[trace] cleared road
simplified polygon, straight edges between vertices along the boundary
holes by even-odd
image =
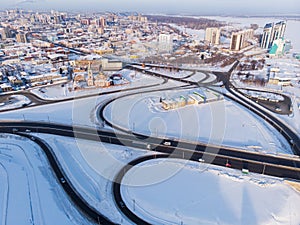
[[[135,134],[127,134],[115,133],[112,131],[107,131],[97,130],[93,128],[88,128],[73,126],[43,123],[44,122],[0,122],[0,132],[8,133],[25,132],[29,130],[33,132],[53,134],[98,141],[126,146],[137,147],[148,149],[149,151],[165,153],[170,155],[174,155],[184,159],[198,160],[203,157],[206,161],[215,165],[226,166],[227,160],[232,161],[232,167],[239,169],[246,168],[250,171],[285,178],[300,180],[300,161],[299,157],[293,157],[277,155],[269,155],[232,148],[185,141],[162,139],[155,137],[151,137]]]

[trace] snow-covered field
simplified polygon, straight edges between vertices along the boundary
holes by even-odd
[[[142,94],[119,98],[107,106],[104,111],[105,118],[113,124],[125,129],[151,136],[157,136],[169,138],[182,139],[198,142],[237,147],[247,150],[254,151],[258,151],[275,154],[280,153],[285,153],[292,154],[290,147],[286,140],[272,127],[262,119],[249,111],[233,102],[225,100],[197,105],[192,105],[173,110],[165,111],[158,109],[159,105],[152,103],[154,102],[158,103],[160,97],[171,95],[177,92],[172,91],[168,92],[156,92],[149,94]]]
[[[181,31],[181,32],[185,32],[193,36],[194,40],[198,41],[200,40],[204,40],[205,36],[205,30],[197,30],[189,28],[183,27],[184,26],[179,26],[175,24],[169,24],[173,27]]]
[[[170,159],[156,159],[139,164],[130,170],[124,177],[124,185],[121,186],[121,193],[127,206],[136,214],[152,224],[162,224],[166,225],[171,224],[231,224],[275,224],[298,225],[300,221],[300,194],[292,188],[279,179],[254,174],[244,175],[241,171],[224,168],[220,168],[212,165],[202,164],[180,160]]]
[[[17,136],[6,134],[1,134],[0,137],[0,210],[0,220],[1,224],[18,224],[22,225],[39,224],[91,224],[76,208],[70,201],[58,182],[55,178],[53,173],[50,168],[46,158],[41,149],[35,144],[28,139]]]
[[[36,134],[36,136],[40,137],[48,143],[54,151],[68,178],[76,188],[76,189],[93,207],[116,223],[123,224],[132,224],[124,218],[117,209],[113,202],[114,202],[112,194],[112,182],[115,176],[124,165],[139,156],[148,155],[147,151],[127,147],[80,139],[64,137],[52,135],[40,134]]]
[[[57,103],[49,105],[45,105],[39,106],[32,108],[24,108],[17,111],[5,112],[0,114],[0,120],[16,120],[39,121],[57,123],[65,124],[70,125],[77,125],[93,127],[100,125],[96,119],[97,115],[97,110],[100,105],[107,100],[113,97],[120,96],[130,93],[138,92],[141,90],[129,91],[123,90],[122,92],[114,94],[108,95],[104,95],[89,97],[81,99],[77,99],[76,101],[69,101]],[[169,80],[167,83],[149,88],[143,90],[156,90],[162,88],[167,88],[176,87],[183,84],[176,81]],[[57,98],[54,91],[50,97]]]

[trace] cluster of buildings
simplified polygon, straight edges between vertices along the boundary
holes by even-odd
[[[91,58],[91,54],[90,56],[82,57],[78,60],[70,61],[70,65],[72,66],[72,74],[71,78],[73,81],[71,90],[75,90],[94,87],[99,88],[103,88],[118,85],[122,85],[127,84],[130,82],[120,74],[116,72],[123,68],[123,63],[119,61],[114,60],[110,60],[102,58]]]
[[[122,85],[127,84],[130,82],[124,78],[121,74],[116,73],[109,76],[104,74],[103,72],[99,72],[96,76],[89,68],[87,75],[83,74],[84,73],[79,73],[75,75],[73,85],[71,89],[75,90],[87,88],[104,88],[117,85]]]
[[[82,14],[63,13],[54,11],[50,13],[27,12],[20,10],[10,10],[5,12],[1,12],[0,29],[0,38],[4,47],[16,45],[16,43],[32,43],[37,40],[42,40],[52,43],[56,46],[64,46],[70,48],[75,48],[85,53],[90,54],[95,53],[101,55],[113,54],[121,57],[132,58],[139,58],[149,54],[169,53],[173,51],[173,42],[184,38],[179,32],[167,25],[160,25],[156,23],[147,21],[147,18],[138,14],[127,14],[109,13],[88,15]]]
[[[4,12],[0,12],[1,16],[0,25],[0,37],[4,43],[0,51],[0,61],[2,54],[5,60],[10,59],[18,60],[24,58],[27,60],[35,60],[42,57],[46,60],[59,54],[65,60],[79,53],[88,54],[95,54],[107,57],[116,57],[123,61],[142,61],[148,59],[157,63],[163,59],[175,64],[202,63],[206,63],[205,60],[217,56],[217,58],[208,62],[213,64],[221,58],[217,55],[227,54],[228,50],[235,52],[244,49],[252,43],[253,39],[253,34],[252,30],[241,31],[232,34],[231,42],[228,48],[223,51],[223,46],[218,49],[209,47],[221,45],[222,28],[212,27],[207,28],[204,39],[195,40],[192,34],[187,34],[184,30],[180,30],[173,25],[149,21],[146,16],[134,13],[102,13],[89,15],[85,14],[76,14],[52,11],[50,13],[28,12],[17,10],[12,10]],[[15,46],[18,50],[16,51],[7,51]],[[50,50],[53,56],[50,56]]]
[[[269,49],[269,55],[272,56],[280,56],[284,54],[285,52],[289,51],[291,47],[291,43],[288,41],[284,39],[284,36],[286,28],[286,22],[284,21],[279,21],[281,22],[273,23],[269,23],[265,25],[262,36],[260,46],[265,49]]]
[[[114,85],[121,85],[129,83],[121,74],[115,73],[110,76],[105,75],[101,70],[97,76],[94,76],[89,63],[89,65],[87,74],[87,78],[81,76],[83,75],[80,74],[76,76],[75,75],[74,81],[75,81],[74,85],[78,87],[76,82],[79,81],[83,81],[85,80],[88,87],[99,87],[103,88],[104,87],[108,87]]]
[[[286,28],[286,21],[280,21],[276,23],[269,23],[264,26],[263,31],[259,40],[255,41],[254,29],[246,29],[235,32],[231,32],[231,34],[229,50],[234,51],[239,51],[245,49],[250,46],[252,46],[258,43],[262,49],[266,49],[271,57],[274,56],[281,56],[286,52],[290,50],[291,46],[290,42],[284,39],[284,36]],[[207,44],[214,45],[220,45],[220,38],[222,34],[222,28],[211,27],[206,29],[205,36],[205,40]]]
[[[280,21],[280,22],[273,24],[275,23],[269,23],[264,26],[263,35],[262,33],[261,43],[260,45],[262,48],[269,49],[272,45],[275,40],[280,40],[278,39],[284,38],[284,36],[286,28],[286,22],[284,21]]]
[[[25,62],[22,64],[3,64],[0,68],[0,92],[14,91],[16,90],[25,89],[36,86],[56,83],[67,82],[70,78],[70,67],[66,65],[59,68],[55,68],[52,64],[48,64],[36,65]]]
[[[293,80],[298,80],[295,78],[293,78],[289,76],[279,76],[276,74],[280,74],[281,71],[279,67],[274,67],[268,66],[267,71],[267,82],[270,84],[281,86],[290,86]]]
[[[236,32],[232,32],[230,42],[229,50],[234,51],[239,51],[253,44],[254,34],[254,30],[252,29],[247,29],[240,31]],[[219,45],[220,43],[221,32],[221,28],[213,27],[211,27],[206,29],[205,36],[205,42],[211,45]]]
[[[268,49],[270,56],[283,54],[288,48],[289,44],[284,38],[286,22],[270,23],[265,26],[260,39],[254,33],[255,28],[240,30],[215,27],[207,27],[204,39],[197,40],[191,35],[169,24],[149,21],[146,16],[135,13],[114,13],[80,14],[53,11],[41,13],[37,12],[17,10],[0,11],[0,64],[7,69],[0,71],[0,83],[3,87],[2,90],[14,89],[19,87],[24,88],[29,83],[39,84],[52,82],[61,79],[73,79],[80,73],[84,73],[84,79],[88,79],[87,83],[101,87],[108,86],[112,81],[106,81],[100,71],[117,71],[123,67],[123,63],[130,62],[137,62],[168,63],[178,65],[210,64],[214,66],[230,64],[236,55],[242,54],[252,47],[260,45],[261,49]],[[88,78],[87,63],[83,69],[79,65],[83,55],[93,56],[91,61],[100,60],[97,76]],[[48,68],[37,73],[22,68],[26,65],[32,68],[39,67]],[[222,37],[230,41],[222,43]],[[8,72],[13,68],[14,72]],[[76,79],[81,80],[79,75]]]
[[[196,90],[191,93],[187,93],[183,94],[178,97],[171,98],[165,99],[161,99],[161,105],[164,110],[170,110],[179,108],[183,107],[187,105],[195,105],[222,100],[224,96],[209,90],[201,91]]]
[[[75,60],[66,59],[65,54],[52,54],[51,60],[29,61],[21,61],[17,63],[14,63],[10,60],[2,62],[2,66],[0,68],[0,92],[4,92],[18,90],[43,85],[59,83],[65,83],[73,80],[75,85],[80,81],[84,81],[88,83],[88,86],[105,87],[112,85],[116,85],[119,83],[126,83],[124,79],[119,79],[116,76],[111,79],[101,76],[96,76],[94,77],[90,66],[89,65],[93,63],[94,66],[93,71],[100,72],[102,73],[98,75],[103,75],[103,72],[110,73],[121,70],[123,67],[123,63],[119,61],[100,58],[95,59],[93,56],[82,56]]]
[[[286,22],[284,21],[280,21],[280,22],[273,24],[275,23],[269,23],[265,25],[262,37],[261,46],[263,48],[269,49],[269,52],[270,56],[280,56],[284,55],[284,53],[289,51],[291,47],[291,45],[290,41],[285,40],[284,35],[286,27]]]

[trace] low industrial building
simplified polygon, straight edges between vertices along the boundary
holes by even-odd
[[[273,84],[281,86],[287,86],[291,85],[291,80],[292,80],[291,78],[287,78],[273,77],[274,78],[269,78],[269,84]]]
[[[163,109],[168,110],[175,109],[183,107],[187,105],[197,104],[201,104],[205,103],[212,102],[224,99],[225,98],[221,95],[205,89],[204,94],[201,94],[197,91],[195,91],[191,94],[187,94],[187,96],[183,95],[179,96],[181,97],[176,97],[168,99],[165,99],[161,100],[161,104]]]

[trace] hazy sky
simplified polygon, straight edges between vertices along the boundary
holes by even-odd
[[[12,8],[18,6],[21,8],[32,9],[44,9],[67,10],[74,10],[89,11],[91,10],[100,12],[107,11],[116,11],[120,12],[129,11],[135,11],[145,13],[175,13],[198,14],[210,15],[213,14],[240,15],[263,15],[268,14],[268,15],[291,14],[300,14],[300,0],[228,0],[152,0],[0,0],[1,9]]]

